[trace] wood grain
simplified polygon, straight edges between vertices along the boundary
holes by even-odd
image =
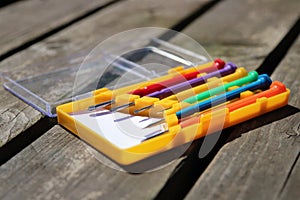
[[[103,5],[109,2],[109,0],[86,1],[66,1],[63,3],[57,0],[49,1],[29,0],[31,1],[22,1],[15,3],[0,10],[0,24],[1,28],[0,33],[0,47],[1,45],[0,55],[20,46],[29,41],[58,27],[63,25],[71,20],[80,16],[95,8]],[[33,109],[5,91],[1,87],[1,91],[0,112],[0,125],[2,132],[0,139],[0,147],[34,124],[42,117],[39,112]],[[5,71],[5,65],[9,68],[15,63],[8,60],[9,65],[4,64],[7,62],[1,62],[1,72]],[[11,73],[15,73],[19,70],[15,68],[16,71],[11,70]],[[1,86],[4,80],[0,79]]]
[[[99,162],[88,149],[90,149],[83,142],[59,126],[55,126],[25,149],[6,163],[0,167],[0,195],[2,199],[41,199],[119,199],[152,199],[164,184],[180,160],[155,172],[147,173],[140,175],[132,175],[112,169]],[[4,61],[2,70],[17,78],[25,77],[33,72],[40,73],[45,62],[54,58],[60,61],[60,65],[69,64],[70,60],[68,55],[83,49],[89,48],[113,34],[127,29],[145,26],[156,26],[169,27],[173,25],[204,3],[203,1],[189,1],[185,2],[177,0],[172,3],[168,2],[146,1],[127,1],[103,10],[99,13],[67,29],[52,37],[29,48],[24,51]],[[29,121],[43,116],[5,91],[1,90],[0,96],[6,97],[1,100],[1,107],[7,110],[14,108],[17,103],[29,110],[26,116]],[[4,126],[14,126],[12,120],[8,119]],[[43,67],[56,68],[52,65]],[[16,130],[15,135],[22,133]],[[180,9],[180,13],[173,12]],[[15,74],[14,70],[20,72]]]
[[[99,162],[87,149],[83,142],[79,140],[59,126],[56,126],[50,130],[8,162],[0,167],[0,178],[5,181],[0,183],[0,191],[3,199],[8,199],[21,197],[30,198],[68,199],[72,198],[85,199],[112,199],[116,198],[129,199],[153,199],[171,175],[181,168],[177,164],[180,160],[167,167],[155,172],[138,175],[132,175],[110,169]],[[98,16],[93,17],[47,40],[15,56],[10,62],[15,63],[18,70],[32,62],[26,58],[32,59],[36,62],[49,59],[88,47],[94,42],[100,40],[110,34],[128,28],[145,25],[145,21],[132,25],[132,18],[125,18],[131,10],[124,11],[121,7],[131,8],[138,5],[125,2]],[[263,162],[267,167],[283,160],[281,156],[289,151],[282,147],[290,144],[288,140],[283,146],[271,147],[276,154],[272,154],[265,148],[270,148],[260,142],[260,137],[267,137],[265,133],[271,128],[266,125],[259,132],[252,131],[245,134],[239,139],[249,138],[249,143],[243,141],[243,145],[233,145],[238,142],[238,138],[224,147],[231,145],[239,147],[243,150],[248,150],[244,157],[259,157],[260,162],[266,159],[269,163]],[[248,163],[241,162],[235,165],[237,173],[224,174],[223,168],[215,171],[210,168],[204,173],[213,176],[206,183],[201,180],[201,186],[207,186],[202,189],[208,195],[213,192],[214,186],[220,184],[222,193],[216,190],[214,197],[226,197],[227,193],[237,194],[235,187],[238,191],[242,190],[237,186],[245,186],[244,180],[234,182],[228,193],[227,185],[222,185],[219,180],[230,179],[240,174],[244,177],[253,173],[252,167],[256,167],[257,159]],[[293,20],[295,13],[286,13],[289,17],[275,15],[275,19],[282,17],[286,20],[283,24],[284,28],[277,31],[280,36],[273,40],[271,46],[265,45],[261,50],[262,54],[255,54],[265,56],[276,44],[288,29]],[[222,23],[227,20],[232,22],[234,18],[241,18],[247,13],[247,9],[237,13],[231,12],[233,16],[226,12],[233,1],[225,1],[217,8],[225,15],[214,16]],[[260,47],[256,48],[254,43],[250,45],[251,51],[245,50],[235,56],[239,49],[248,49],[242,45],[229,45],[223,48],[223,53],[229,47],[237,46],[236,51],[226,54],[226,58],[236,58],[238,62],[242,63],[242,57],[246,58],[250,53],[259,52]],[[112,22],[121,26],[110,28],[111,21],[103,24],[104,30],[99,27],[97,34],[86,34],[96,32],[95,25],[99,26],[101,19],[113,10],[122,17]],[[240,157],[236,149],[224,153],[222,167],[232,166]],[[257,14],[265,24],[271,19],[263,17],[264,9],[269,8],[266,3]],[[53,41],[55,45],[60,46],[60,42],[64,42],[64,46],[54,51],[46,46],[48,41]],[[161,16],[166,16],[166,9],[162,14],[158,15],[156,22],[156,17],[152,18],[151,23],[164,23],[169,20],[160,21]],[[259,174],[251,177],[260,181],[264,178],[265,171],[261,170]],[[286,123],[285,126],[271,125],[272,130],[280,128],[285,131],[290,126]],[[261,36],[266,35],[269,26],[261,26]],[[262,60],[253,60],[255,56],[247,61],[254,66]],[[226,37],[222,43],[212,43],[214,47],[226,45]],[[211,165],[221,160],[219,154]],[[189,198],[199,199],[203,193],[194,196]],[[235,1],[241,8],[245,2]],[[141,16],[145,16],[145,9],[140,9]],[[275,140],[273,135],[267,135],[269,140]],[[211,23],[212,18],[206,18],[207,24]],[[198,25],[196,30],[202,30],[202,25]],[[267,153],[260,157],[261,150]],[[280,169],[276,168],[281,174],[285,175]],[[270,180],[276,180],[280,176],[275,177]],[[253,29],[257,27],[253,21]],[[285,118],[286,122],[292,123],[295,119],[290,122]],[[62,63],[68,62],[62,58]],[[196,183],[195,190],[200,185]],[[25,65],[20,64],[27,60]],[[195,33],[193,37],[198,40]],[[9,66],[8,60],[5,66]],[[282,154],[277,151],[283,150]],[[159,10],[157,6],[155,12]],[[170,15],[170,19],[175,17]],[[245,171],[241,169],[250,169]]]
[[[201,176],[187,197],[187,199],[275,199],[279,198],[284,199],[295,199],[299,198],[299,180],[299,165],[297,161],[299,157],[300,146],[299,133],[299,120],[300,116],[299,111],[300,106],[298,95],[300,91],[300,79],[299,74],[300,70],[296,63],[300,52],[300,40],[298,40],[291,49],[286,57],[276,69],[271,78],[283,82],[291,90],[291,94],[288,106],[258,118],[242,124],[236,127],[231,134],[229,140],[218,153],[207,169]]]
[[[1,166],[0,175],[0,194],[1,199],[34,199],[130,199],[151,199],[162,186],[167,179],[175,165],[170,165],[159,170],[160,171],[136,175],[132,175],[109,168],[96,159],[94,155],[101,156],[96,154],[92,154],[84,143],[63,129],[59,126],[55,126],[45,134],[4,165]]]
[[[298,189],[300,185],[300,165],[299,156],[298,154],[298,159],[299,160],[295,161],[295,165],[294,167],[290,169],[291,173],[289,177],[287,177],[287,180],[286,185],[284,185],[283,189],[280,195],[280,199],[285,200],[283,199],[288,199],[295,200],[299,198],[300,194],[299,190]],[[298,137],[299,139],[299,136]]]
[[[286,153],[285,157],[290,159],[287,160],[283,157],[284,162],[281,164],[282,166],[281,170],[284,170],[285,173],[280,183],[281,189],[276,192],[279,199],[290,199],[288,200],[298,199],[300,195],[299,186],[300,188],[300,163],[299,159],[300,147],[300,113],[290,117],[285,121],[279,122],[279,128],[287,126],[287,131],[282,133],[287,135],[287,140],[289,140],[290,148],[290,152]],[[299,72],[300,70],[296,63],[300,55],[300,40],[299,36],[297,41],[290,50],[287,56],[282,62],[279,67],[272,76],[273,79],[282,81],[290,88],[291,92],[291,97],[289,103],[289,105],[293,106],[300,109],[299,93],[300,91],[300,77]]]
[[[237,0],[227,0],[226,2],[219,4],[189,26],[183,32],[194,39],[202,45],[213,58],[220,57],[228,61],[235,62],[237,65],[245,67],[250,70],[256,69],[269,52],[274,48],[292,25],[299,15],[300,2],[296,0],[292,0],[285,2],[285,6],[282,6],[282,1],[278,0],[269,0],[265,1],[259,0],[247,0],[242,3]],[[176,37],[173,41],[184,45],[183,41],[176,41]]]
[[[30,41],[58,27],[63,25],[76,18],[84,14],[97,7],[99,7],[109,2],[109,0],[99,0],[95,1],[91,0],[85,1],[75,0],[62,2],[58,0],[45,1],[35,0],[31,0],[27,1],[22,1],[15,3],[0,10],[0,28],[1,26],[0,35],[0,44],[1,48],[0,51],[0,55],[1,55]]]
[[[147,26],[170,27],[172,26],[202,5],[205,1],[189,1],[185,2],[178,0],[174,0],[172,5],[168,2],[146,1],[145,0],[138,3],[135,1],[127,1],[111,6],[92,16],[78,23],[51,37],[50,37],[11,57],[2,62],[0,72],[4,73],[17,80],[30,76],[38,74],[45,73],[58,68],[68,66],[76,62],[80,64],[76,56],[78,52],[93,48],[111,35],[130,29]],[[1,88],[0,91],[1,123],[1,128],[6,131],[2,134],[0,145],[3,145],[19,134],[30,126],[38,121],[42,116],[39,112],[25,104],[5,90]],[[175,13],[174,10],[182,10],[178,13]],[[4,81],[1,80],[0,85]],[[25,109],[26,112],[21,112]]]

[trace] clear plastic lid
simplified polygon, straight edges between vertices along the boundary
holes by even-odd
[[[91,96],[93,90],[105,87],[113,89],[144,81],[167,74],[167,71],[171,68],[182,65],[186,68],[212,61],[211,59],[203,48],[197,48],[199,52],[195,52],[182,47],[157,38],[148,38],[148,40],[141,43],[130,48],[126,48],[126,44],[131,44],[136,38],[129,32],[132,37],[125,37],[124,41],[119,45],[111,44],[107,41],[91,51],[87,52],[82,51],[68,56],[68,63],[61,64],[61,58],[47,63],[38,63],[29,71],[25,71],[4,72],[0,74],[5,78],[4,88],[9,91],[47,116],[52,117],[56,117],[56,107],[62,104]],[[195,43],[193,40],[186,39],[184,44]],[[114,46],[114,48],[108,49],[101,46]],[[124,35],[118,33],[117,37],[123,38]],[[110,41],[116,41],[115,37]],[[64,56],[63,60],[67,59]]]

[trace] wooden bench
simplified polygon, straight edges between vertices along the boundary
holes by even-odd
[[[0,199],[7,199],[183,199],[299,199],[300,173],[299,159],[300,141],[299,101],[300,85],[299,67],[300,43],[298,36],[300,27],[299,16],[300,4],[298,0],[281,1],[237,0],[185,1],[179,0],[166,1],[144,0],[111,1],[107,0],[88,1],[70,0],[63,1],[53,0],[49,1],[30,0],[16,2],[0,8],[0,72],[12,73],[21,70],[23,76],[27,74],[40,73],[38,67],[34,67],[36,63],[47,63],[58,58],[60,66],[68,63],[68,55],[90,48],[114,34],[134,28],[155,26],[173,29],[185,33],[200,43],[214,57],[219,57],[227,61],[232,61],[248,70],[257,70],[261,73],[268,73],[272,79],[284,82],[291,91],[289,105],[277,110],[225,130],[211,152],[204,158],[197,157],[201,141],[197,141],[190,152],[165,167],[150,173],[138,174],[130,174],[112,169],[98,161],[86,147],[85,143],[57,124],[55,120],[46,117],[1,87],[0,92],[0,153],[1,157],[0,176]],[[175,35],[170,41],[183,44]],[[0,85],[5,82],[1,78]]]

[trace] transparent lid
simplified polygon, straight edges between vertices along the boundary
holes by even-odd
[[[204,49],[199,45],[196,52],[157,38],[151,37],[138,44],[128,45],[136,41],[137,29],[133,32],[127,31],[125,38],[123,33],[111,37],[111,40],[103,42],[91,51],[83,51],[68,55],[68,62],[62,63],[61,61],[67,58],[59,58],[46,63],[36,63],[30,66],[30,70],[18,70],[11,72],[2,72],[1,74],[5,79],[4,87],[9,91],[47,116],[52,117],[56,117],[56,107],[61,104],[88,97],[92,95],[92,91],[103,87],[107,87],[113,89],[144,81],[167,74],[167,72],[170,68],[182,65],[186,68],[212,61]],[[184,35],[183,38],[187,46],[195,42]],[[141,32],[146,30],[137,30]],[[113,43],[118,41],[117,45]]]

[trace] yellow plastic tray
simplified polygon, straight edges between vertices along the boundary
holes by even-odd
[[[121,105],[135,100],[136,105],[121,111],[127,113],[133,113],[134,110],[153,103],[154,102],[160,106],[165,107],[179,103],[174,99],[165,100],[167,101],[146,97],[140,98],[136,95],[125,94],[137,88],[167,79],[179,73],[190,71],[196,69],[190,69],[184,70],[180,67],[170,71],[168,75],[149,81],[122,88],[112,91],[105,88],[94,91],[94,96],[89,98],[61,105],[57,107],[58,122],[73,133],[77,135],[92,146],[116,162],[122,165],[130,165],[134,163],[166,151],[214,132],[232,126],[283,106],[287,104],[290,91],[288,89],[280,94],[267,98],[258,98],[255,103],[248,105],[236,110],[229,112],[227,108],[211,109],[210,112],[206,112],[202,115],[198,124],[194,124],[185,128],[181,128],[177,121],[172,113],[170,115],[166,114],[165,118],[169,125],[168,132],[150,139],[130,148],[122,149],[113,144],[106,139],[90,129],[90,128],[76,120],[69,114],[73,112],[85,111],[90,106],[116,98],[116,104]],[[213,78],[203,85],[198,87],[198,91],[204,91],[208,88],[206,84],[210,84],[210,81],[223,82],[231,81],[239,78],[247,74],[244,68],[238,68],[236,73],[219,79]],[[254,95],[252,92],[247,91],[244,96]],[[199,67],[201,68],[209,66],[213,63],[208,63]],[[148,112],[144,112],[143,115],[149,114]],[[165,101],[167,105],[164,105]]]

